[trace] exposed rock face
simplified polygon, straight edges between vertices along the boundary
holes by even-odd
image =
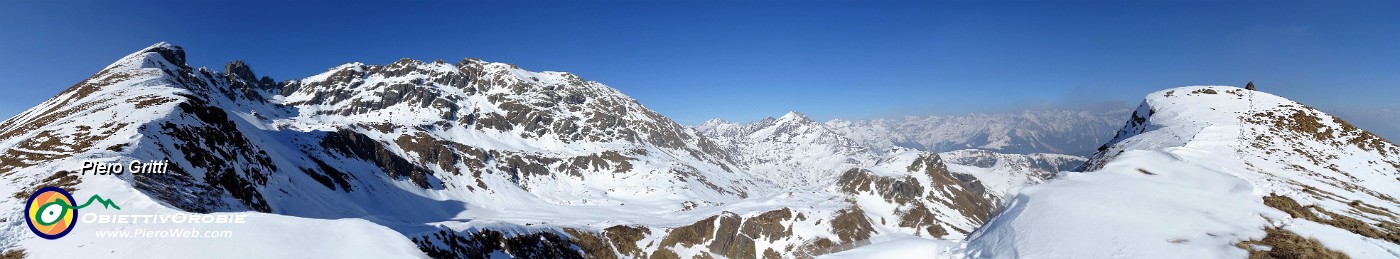
[[[968,224],[948,225],[961,235],[970,233],[972,229],[989,219],[993,212],[998,209],[1000,200],[989,194],[974,176],[950,173],[939,157],[933,154],[921,154],[906,166],[907,172],[918,173],[899,177],[881,176],[866,170],[853,169],[842,174],[839,186],[841,191],[852,194],[871,194],[880,197],[887,203],[901,205],[909,209],[894,212],[900,219],[898,226],[919,229],[916,233],[939,237],[945,236],[950,233],[943,226],[948,223],[938,222],[939,217],[969,220]],[[961,215],[940,215],[929,208],[948,208],[957,212]]]
[[[256,77],[249,66],[241,60],[236,60],[238,61],[231,62],[225,65],[224,71],[230,78],[230,80],[253,81],[256,81]]]
[[[186,56],[182,47],[168,44],[162,42],[147,48],[141,52],[137,53],[157,53],[165,60],[169,61],[170,64],[188,68],[186,61]]]
[[[504,253],[513,257],[524,258],[587,258],[575,248],[577,246],[560,234],[551,232],[546,232],[523,235],[509,235],[493,230],[483,230],[478,232],[464,233],[441,231],[412,239],[432,258],[469,258],[480,259],[491,258],[492,253]]]
[[[183,154],[189,166],[179,172],[192,173],[186,170],[203,170],[205,184],[220,188],[249,208],[268,213],[271,209],[256,187],[266,185],[271,173],[277,171],[277,166],[273,164],[267,152],[250,143],[241,133],[223,110],[209,107],[206,103],[193,96],[187,96],[187,101],[178,105],[181,112],[192,116],[196,123],[183,125],[167,122],[160,125],[160,133],[183,141],[173,141],[169,143],[162,143],[173,147],[177,154]],[[197,208],[186,208],[192,210]]]

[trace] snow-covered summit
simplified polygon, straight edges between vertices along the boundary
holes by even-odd
[[[778,121],[782,122],[805,123],[810,123],[814,121],[806,116],[806,115],[796,111],[791,111],[778,118]]]
[[[798,112],[789,112],[778,118],[769,117],[762,120],[746,124],[737,124],[714,120],[696,129],[717,143],[741,164],[763,177],[787,187],[820,187],[831,186],[839,174],[846,169],[872,165],[879,160],[878,155]]]
[[[1024,189],[1004,212],[970,237],[969,251],[972,256],[1127,257],[1242,257],[1249,253],[1276,256],[1307,251],[1335,250],[1356,258],[1396,257],[1400,250],[1394,211],[1400,211],[1395,196],[1400,194],[1400,148],[1346,122],[1296,102],[1272,94],[1225,86],[1193,86],[1162,90],[1148,95],[1117,135],[1085,164],[1089,172],[1069,173],[1048,183]]]

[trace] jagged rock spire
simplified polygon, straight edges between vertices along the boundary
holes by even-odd
[[[243,60],[240,59],[226,64],[224,70],[225,73],[235,78],[241,79],[245,81],[252,82],[256,82],[257,78],[250,68]]]

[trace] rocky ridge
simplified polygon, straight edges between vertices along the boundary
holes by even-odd
[[[125,57],[46,102],[0,124],[0,164],[8,193],[26,194],[29,186],[58,185],[74,190],[99,190],[140,205],[136,210],[273,215],[342,221],[352,219],[392,229],[429,257],[477,258],[499,253],[520,257],[806,257],[847,248],[878,234],[899,233],[936,238],[959,239],[989,217],[1000,203],[984,193],[972,177],[949,172],[937,154],[905,150],[877,156],[798,114],[774,121],[774,135],[751,144],[809,140],[810,132],[839,144],[814,148],[851,155],[826,177],[813,176],[802,182],[783,181],[781,175],[797,171],[758,166],[772,161],[738,152],[737,142],[720,142],[659,115],[612,88],[564,72],[530,72],[508,64],[467,59],[454,63],[405,59],[387,65],[345,64],[306,78],[279,82],[257,75],[249,64],[235,60],[221,71],[189,67],[182,47],[160,43]],[[76,175],[66,167],[82,160],[119,161],[170,159],[169,174]],[[71,252],[27,243],[26,229],[7,226],[3,245],[37,255]],[[4,200],[0,205],[22,206],[18,200]],[[97,225],[77,231],[99,231]]]

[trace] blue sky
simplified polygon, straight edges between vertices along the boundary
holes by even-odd
[[[1363,111],[1400,108],[1400,8],[1397,1],[1330,3],[1313,2],[1189,1],[1142,3],[1121,1],[991,2],[952,1],[802,2],[674,1],[473,3],[418,1],[387,3],[207,1],[126,3],[49,1],[0,1],[0,90],[0,117],[9,117],[52,96],[121,57],[156,42],[167,41],[185,47],[192,65],[217,68],[234,59],[245,59],[257,73],[282,80],[305,77],[346,62],[385,64],[400,58],[454,61],[469,57],[515,64],[530,70],[569,71],[616,88],[681,123],[692,124],[714,117],[746,122],[796,109],[818,120],[1005,111],[1046,105],[1068,107],[1104,104],[1134,107],[1145,94],[1162,88],[1202,84],[1241,85],[1252,79],[1264,90],[1328,110]]]

